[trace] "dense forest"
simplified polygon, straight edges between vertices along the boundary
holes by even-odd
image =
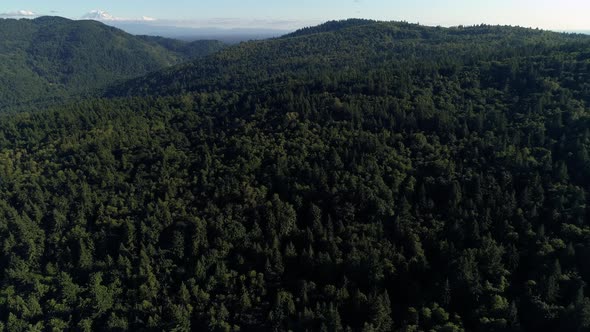
[[[37,111],[0,116],[0,331],[462,331],[590,331],[590,231],[588,200],[590,196],[590,37],[511,27],[482,26],[445,28],[390,22],[350,20],[304,29],[281,38],[239,44],[198,60],[111,87],[103,98],[82,100]]]
[[[68,97],[84,95],[96,95],[98,89],[107,87],[117,81],[140,76],[159,69],[213,53],[223,48],[224,44],[217,41],[204,41],[186,42],[158,37],[134,36],[96,21],[75,21],[58,17],[42,17],[32,20],[0,19],[0,110],[20,105],[36,105],[62,101]]]

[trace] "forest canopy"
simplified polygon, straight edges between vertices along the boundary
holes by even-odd
[[[588,196],[590,188],[590,37],[512,27],[484,26],[444,28],[393,22],[351,20],[305,29],[281,38],[244,43],[221,50],[213,55],[110,87],[104,98],[80,100],[39,111],[0,116],[0,331],[128,330],[165,331],[589,331],[590,325]]]

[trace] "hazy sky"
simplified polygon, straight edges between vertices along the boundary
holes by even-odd
[[[104,10],[120,20],[156,19],[159,24],[194,26],[261,27],[291,29],[319,23],[327,20],[357,17],[384,20],[402,20],[429,25],[467,25],[483,23],[516,25],[557,30],[575,30],[590,29],[590,0],[409,0],[253,0],[106,0],[102,1],[88,0],[0,0],[0,16],[9,17],[43,15],[55,15],[78,19],[92,10]]]

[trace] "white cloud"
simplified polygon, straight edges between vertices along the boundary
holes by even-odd
[[[101,21],[107,21],[114,22],[112,21],[121,22],[136,22],[143,21],[150,22],[157,21],[157,19],[152,17],[144,16],[140,18],[126,18],[114,16],[107,12],[102,10],[93,10],[88,13],[82,16],[81,19],[85,19]]]
[[[32,11],[28,10],[19,10],[17,11],[4,13],[0,13],[0,17],[31,17],[38,16],[37,14]]]
[[[27,10],[19,10],[17,13],[22,16],[35,16],[36,14],[34,12]]]
[[[99,10],[93,10],[88,13],[82,16],[81,18],[83,19],[87,19],[105,21],[115,21],[120,20],[117,18],[105,11]]]

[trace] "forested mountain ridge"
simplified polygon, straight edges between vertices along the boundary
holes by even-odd
[[[310,27],[303,28],[291,33],[285,35],[283,38],[287,38],[312,34],[326,32],[331,32],[339,30],[346,28],[356,28],[360,26],[374,24],[378,21],[363,19],[349,19],[347,20],[333,21],[329,21],[319,25]],[[400,24],[391,22],[387,24]]]
[[[397,23],[334,22],[288,38],[240,44],[198,62],[129,82],[118,98],[82,101],[42,111],[0,117],[0,331],[52,330],[366,331],[586,331],[590,330],[590,267],[590,225],[588,214],[590,191],[590,56],[587,37],[508,27],[433,28]]]
[[[33,20],[0,19],[0,107],[61,98],[74,95],[90,95],[119,80],[132,78],[197,57],[207,55],[222,48],[224,44],[214,41],[198,41],[190,43],[162,38],[130,35],[118,29],[110,27],[96,21],[75,21],[58,17],[41,17]]]
[[[501,26],[482,26],[448,28],[430,27],[400,22],[383,22],[363,20],[330,21],[320,26],[300,30],[280,38],[246,43],[225,50],[203,61],[185,64],[136,79],[109,89],[106,96],[143,95],[171,95],[188,91],[239,90],[250,89],[271,84],[279,85],[296,80],[308,84],[316,80],[339,82],[343,80],[354,81],[369,76],[378,84],[381,76],[392,77],[401,68],[412,68],[418,71],[424,71],[433,66],[454,70],[477,62],[505,60],[509,59],[513,62],[525,57],[538,56],[548,53],[572,56],[568,48],[575,47],[579,51],[590,46],[590,37],[585,35],[565,34],[530,29]]]

